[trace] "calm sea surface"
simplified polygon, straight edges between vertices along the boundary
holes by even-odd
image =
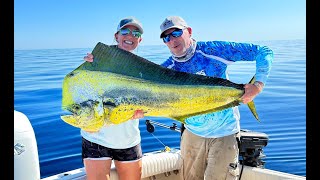
[[[79,129],[73,127],[60,120],[62,83],[64,76],[84,62],[83,57],[88,52],[92,52],[93,48],[61,49],[14,50],[14,108],[27,116],[31,122],[35,132],[38,148],[40,164],[41,178],[82,167],[81,152],[81,138]],[[240,104],[241,122],[241,128],[266,133],[269,137],[268,145],[264,149],[265,159],[265,168],[305,176],[306,172],[306,44],[305,40],[288,41],[262,41],[253,43],[269,46],[274,52],[274,60],[271,72],[265,88],[255,100],[257,111],[261,120],[259,124],[253,117],[247,106]],[[146,129],[145,120],[150,119],[171,126],[174,121],[167,119],[151,117],[146,117],[140,120],[143,153],[161,149],[165,146],[179,149],[180,133],[155,125],[155,131],[152,135]],[[239,83],[247,83],[254,74],[255,63],[233,63],[229,68],[230,80]],[[159,64],[167,58],[170,54],[167,47],[160,46],[140,46],[136,52],[140,56]]]

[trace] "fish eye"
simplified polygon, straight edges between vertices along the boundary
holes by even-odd
[[[74,104],[73,107],[73,109],[78,110],[80,109],[80,106],[78,104]]]
[[[116,107],[116,104],[115,103],[111,101],[106,101],[108,102],[103,102],[103,105],[106,106]]]

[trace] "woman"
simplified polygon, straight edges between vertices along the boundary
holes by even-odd
[[[143,112],[139,110],[136,111],[131,120],[117,125],[106,126],[102,128],[97,132],[90,132],[81,130],[82,140],[82,156],[88,180],[100,180],[110,179],[110,172],[112,160],[113,160],[120,180],[141,180],[142,160],[141,140],[139,126],[139,118],[143,118]],[[141,34],[142,36],[143,31],[141,23],[136,19],[132,17],[121,19],[117,28],[117,31],[114,35],[115,39],[117,42],[117,47],[130,52],[137,48],[142,39]],[[89,53],[83,58],[89,62],[93,62],[93,55]]]

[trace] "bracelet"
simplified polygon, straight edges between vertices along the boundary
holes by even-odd
[[[256,81],[252,84],[254,85],[258,88],[260,92],[263,90],[263,86],[257,81]]]

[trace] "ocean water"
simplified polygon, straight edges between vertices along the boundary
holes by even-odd
[[[91,52],[93,48],[59,49],[19,50],[14,50],[14,109],[23,113],[29,118],[35,132],[39,155],[41,178],[82,167],[81,152],[81,138],[79,130],[67,124],[60,119],[62,82],[65,75],[83,63],[83,57],[87,52]],[[269,78],[263,92],[254,99],[261,122],[257,122],[253,117],[247,106],[239,105],[241,116],[241,128],[261,132],[267,134],[269,139],[267,146],[263,148],[266,156],[263,160],[265,161],[265,168],[299,175],[306,176],[306,40],[292,40],[284,41],[263,41],[254,43],[269,46],[274,52],[274,60]],[[146,118],[171,127],[175,121],[170,119],[155,117],[144,117],[140,122],[143,153],[162,149],[166,146],[173,148],[179,148],[180,138],[180,133],[160,126],[155,125],[155,132],[151,134],[146,129]],[[247,83],[254,74],[255,63],[241,63],[233,63],[228,69],[230,80],[239,83]],[[135,53],[149,60],[159,64],[167,58],[170,54],[166,46],[160,45],[156,46],[141,46]]]

